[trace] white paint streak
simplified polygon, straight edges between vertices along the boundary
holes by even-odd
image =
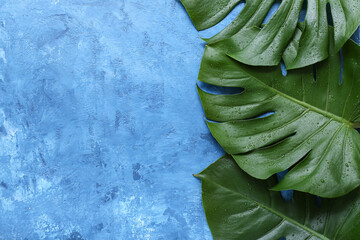
[[[51,235],[59,231],[60,229],[59,225],[58,225],[51,220],[48,215],[44,214],[40,216],[39,216],[35,224],[35,232],[39,235],[40,239],[44,239],[53,236]]]
[[[1,198],[0,201],[1,199],[1,204],[3,209],[6,211],[13,211],[14,209],[14,205],[12,200],[7,198]]]
[[[37,181],[37,190],[41,192],[44,191],[45,191],[51,187],[52,185],[52,183],[43,178],[39,178]]]
[[[7,58],[6,60],[5,52],[3,48],[0,48],[0,60],[1,58],[6,65],[7,62]]]

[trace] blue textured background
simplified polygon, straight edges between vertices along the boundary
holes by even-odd
[[[212,138],[203,120],[203,112],[196,92],[195,83],[204,46],[181,4],[176,0],[6,0],[0,2],[0,213],[0,239],[62,239],[66,240],[97,239],[212,239],[202,210],[200,182],[192,176],[222,155],[222,151]],[[211,35],[229,22],[233,16],[229,16],[222,24],[202,34]]]
[[[191,175],[200,171],[222,154],[222,150],[213,140],[203,120],[203,113],[196,91],[195,83],[204,46],[180,2],[172,0],[6,0],[0,2],[0,226],[0,239],[209,239],[210,235],[202,209],[200,182]]]

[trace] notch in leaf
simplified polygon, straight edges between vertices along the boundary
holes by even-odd
[[[276,182],[275,177],[263,181],[252,178],[240,169],[229,154],[224,156],[211,165],[201,173],[194,175],[202,180],[202,198],[207,220],[214,239],[254,239],[269,240],[285,238],[289,240],[293,239],[324,240],[332,239],[357,240],[360,235],[360,193],[358,189],[343,197],[335,199],[322,199],[321,207],[318,205],[315,197],[305,193],[295,192],[293,200],[286,203],[281,197],[280,193],[268,191],[268,187]]]
[[[329,33],[335,42],[335,46],[331,49],[330,53],[337,53],[347,40],[355,31],[360,23],[360,0],[304,0],[283,0],[271,19],[263,27],[262,23],[275,1],[271,0],[247,0],[244,8],[231,24],[210,39],[203,39],[210,44],[216,44],[235,59],[243,63],[255,66],[278,66],[282,57],[288,70],[311,65],[327,58],[329,54]],[[198,30],[203,30],[214,26],[227,16],[232,9],[243,0],[181,0],[194,24]],[[327,5],[329,3],[333,20],[334,32],[329,31]],[[304,3],[308,3],[305,21],[298,23],[300,13]]]
[[[360,185],[360,136],[355,128],[359,127],[360,117],[360,47],[350,39],[344,46],[343,51],[344,69],[341,83],[339,83],[341,72],[341,60],[340,53],[331,55],[327,60],[317,64],[316,69],[316,81],[312,66],[296,70],[288,71],[287,75],[283,76],[280,67],[254,67],[237,62],[215,47],[207,45],[202,61],[199,76],[200,81],[210,84],[225,87],[240,87],[245,89],[242,93],[229,95],[217,95],[208,93],[198,88],[200,98],[204,108],[208,126],[213,135],[227,153],[231,154],[242,169],[255,178],[266,179],[278,172],[291,168],[289,172],[284,178],[273,190],[284,190],[293,189],[324,197],[335,197],[343,195]],[[269,112],[275,113],[261,118],[255,118]]]

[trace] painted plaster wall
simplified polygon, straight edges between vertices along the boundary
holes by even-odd
[[[204,45],[178,0],[5,0],[0,3],[0,239],[204,239],[212,239],[202,210],[200,182],[192,176],[222,155],[222,150],[213,140],[203,120],[203,113],[196,91],[195,83]]]

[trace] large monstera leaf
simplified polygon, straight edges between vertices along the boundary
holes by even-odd
[[[344,66],[341,84],[341,57],[340,53],[331,55],[327,60],[316,65],[316,77],[312,67],[289,71],[287,75],[283,76],[280,67],[254,67],[238,62],[212,46],[207,46],[202,61],[198,80],[209,84],[226,87],[240,87],[245,90],[240,94],[220,95],[208,93],[199,88],[199,93],[204,109],[210,131],[227,153],[231,154],[242,169],[252,176],[261,179],[266,179],[278,172],[291,168],[289,172],[285,177],[273,190],[293,189],[314,194],[323,197],[335,197],[343,195],[360,185],[360,135],[354,128],[359,127],[360,117],[360,47],[350,39],[343,47],[343,56]],[[258,116],[271,112],[275,113],[262,119]]]
[[[207,220],[212,233],[215,240],[223,239],[230,240],[244,239],[251,240],[259,239],[264,240],[271,240],[285,238],[289,240],[301,239],[314,240],[340,240],[358,240],[360,235],[360,193],[358,189],[343,197],[334,199],[322,199],[321,203],[316,197],[304,193],[296,192],[291,202],[283,201],[279,192],[267,191],[268,187],[277,182],[273,177],[265,181],[254,179],[241,170],[229,155],[225,155],[202,172],[196,176],[202,180],[202,198]]]
[[[234,21],[219,33],[210,39],[204,39],[210,44],[216,44],[232,57],[245,64],[257,66],[274,66],[279,64],[282,57],[287,68],[292,69],[304,67],[326,59],[329,54],[329,33],[335,42],[335,47],[330,51],[337,52],[354,32],[360,23],[360,0],[307,0],[307,9],[305,21],[298,24],[299,15],[305,0],[282,0],[278,9],[266,25],[261,26],[275,0],[247,0],[244,8]],[[198,31],[209,28],[222,20],[242,0],[181,0]],[[334,32],[329,31],[327,11],[327,4],[330,4],[334,28]]]

